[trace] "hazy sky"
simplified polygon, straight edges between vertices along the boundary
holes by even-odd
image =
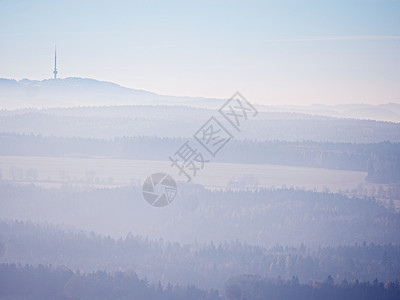
[[[400,1],[389,0],[361,1],[346,0],[342,1],[203,1],[73,1],[44,1],[0,0],[0,77],[19,79],[43,79],[52,77],[54,48],[57,43],[59,77],[86,77],[114,82],[131,88],[142,89],[164,94],[227,98],[237,90],[253,102],[267,104],[306,104],[317,103],[332,104],[361,102],[368,103],[400,102]]]

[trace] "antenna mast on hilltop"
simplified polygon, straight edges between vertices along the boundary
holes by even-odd
[[[54,65],[54,69],[53,73],[54,75],[54,79],[57,79],[57,72],[58,74],[57,67],[57,60],[56,51],[56,47],[55,45],[55,50]]]

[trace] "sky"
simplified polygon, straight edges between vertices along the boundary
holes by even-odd
[[[250,102],[268,105],[291,105],[363,103],[375,104],[390,103],[400,103],[400,1],[388,0],[282,1],[226,1],[222,0],[206,1],[126,1],[118,0],[112,1],[0,0],[0,78],[43,80],[53,77],[54,48],[57,44],[58,78],[83,77],[113,82],[131,88],[145,90],[167,95],[227,98],[239,90]]]

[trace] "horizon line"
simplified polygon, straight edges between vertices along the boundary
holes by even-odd
[[[400,40],[400,35],[348,35],[346,36],[310,36],[295,38],[279,39],[273,40],[269,40],[272,42],[296,42],[317,41],[339,41],[350,40],[348,41],[355,40]]]

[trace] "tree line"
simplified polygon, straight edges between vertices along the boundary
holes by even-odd
[[[366,180],[377,183],[394,183],[400,181],[400,143],[385,142],[366,144],[340,143],[301,141],[294,142],[280,141],[232,140],[213,161],[238,163],[261,164],[275,164],[299,166],[368,172]],[[142,160],[166,160],[168,156],[173,154],[186,140],[182,138],[136,137],[123,137],[110,140],[100,139],[78,138],[46,137],[34,135],[23,135],[3,133],[0,136],[0,155],[49,156],[87,157],[96,156]],[[195,145],[196,141],[190,141]]]
[[[234,274],[260,274],[269,278],[277,277],[287,280],[295,276],[303,283],[308,283],[314,280],[321,281],[331,275],[336,282],[359,280],[370,281],[377,279],[386,282],[400,277],[400,248],[398,244],[386,244],[382,245],[362,243],[344,246],[311,248],[303,244],[296,246],[284,246],[280,245],[268,246],[253,245],[238,241],[214,243],[215,242],[189,244],[167,241],[130,234],[118,239],[87,232],[71,232],[61,230],[53,226],[19,222],[4,222],[0,222],[0,261],[4,263],[17,263],[33,265],[47,265],[62,266],[85,273],[91,273],[100,270],[111,272],[116,270],[125,271],[134,270],[140,277],[145,278],[154,283],[159,281],[166,286],[168,283],[185,285],[194,284],[203,289],[222,289],[223,284]]]
[[[284,280],[280,278],[272,278],[267,279],[254,275],[242,275],[231,278],[225,285],[225,294],[228,299],[240,299],[265,300],[269,299],[284,300],[337,300],[355,300],[359,299],[366,300],[372,300],[381,299],[379,300],[399,299],[400,295],[400,284],[398,280],[392,281],[388,281],[385,283],[380,282],[376,279],[372,282],[354,280],[350,282],[344,280],[339,284],[335,284],[333,277],[329,276],[323,281],[314,281],[310,284],[301,284],[297,277],[293,276],[291,280]]]
[[[280,278],[265,278],[255,275],[241,275],[230,278],[225,284],[222,293],[216,290],[202,290],[193,285],[166,285],[150,283],[145,279],[141,279],[132,271],[119,271],[111,272],[99,271],[88,273],[75,272],[63,266],[54,267],[50,265],[39,265],[35,267],[30,265],[8,264],[2,263],[0,267],[0,297],[7,299],[29,299],[33,300],[60,299],[144,299],[148,300],[155,299],[176,300],[183,299],[192,300],[201,299],[208,300],[224,298],[234,300],[246,299],[257,300],[278,299],[287,300],[293,299],[300,300],[355,300],[359,299],[366,300],[397,300],[400,296],[400,284],[398,280],[392,281],[380,282],[376,279],[372,282],[354,280],[350,282],[344,280],[339,284],[335,284],[331,275],[321,282],[315,281],[302,285],[294,275],[291,280],[284,280]]]
[[[112,139],[116,137],[130,136],[189,137],[207,121],[217,110],[199,109],[181,106],[122,106],[106,107],[97,107],[57,108],[52,109],[32,110],[0,111],[0,126],[3,132],[53,136]],[[320,142],[369,143],[374,143],[386,141],[400,142],[399,130],[400,124],[396,123],[367,120],[343,119],[294,113],[274,112],[259,112],[256,118],[247,122],[241,134],[234,134],[236,138],[248,139],[298,141],[307,140]],[[227,124],[227,129],[235,133],[234,129]]]
[[[222,299],[216,290],[205,291],[198,288],[193,285],[173,285],[169,284],[165,287],[160,284],[151,284],[145,279],[141,279],[132,271],[124,271],[106,272],[101,270],[90,273],[85,273],[75,272],[63,266],[40,265],[36,266],[15,264],[3,264],[0,264],[0,298],[5,299],[28,299],[32,300],[63,299],[107,299],[119,299],[168,300],[202,299],[207,300]]]

